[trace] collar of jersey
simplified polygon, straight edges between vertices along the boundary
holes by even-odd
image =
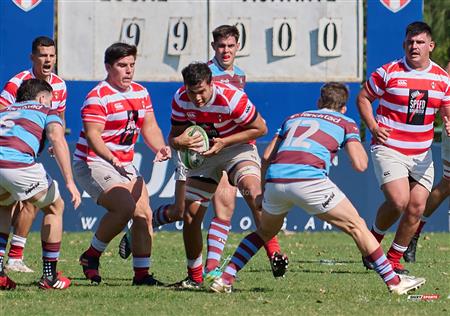
[[[27,71],[29,71],[33,79],[36,79],[36,77],[33,71],[33,68],[31,68]],[[51,73],[50,76],[50,80],[46,82],[51,83],[52,81],[53,73]]]
[[[217,91],[218,87],[213,83],[215,82],[212,82],[213,90],[212,88],[213,92],[211,99],[203,106],[206,107],[207,107],[213,104],[215,100],[217,95]]]
[[[426,73],[430,71],[432,66],[432,62],[429,58],[429,63],[428,67],[423,70],[417,70],[410,67],[407,62],[406,57],[405,55],[402,60],[402,62],[405,66],[408,71],[410,71],[420,73]]]
[[[234,76],[235,72],[235,65],[233,64],[232,70],[225,70],[220,64],[215,56],[214,55],[213,62],[221,71],[222,71],[232,76]]]
[[[133,87],[131,83],[127,91],[122,92],[118,90],[115,88],[105,80],[103,81],[113,92],[121,94],[125,94],[133,91]],[[132,82],[133,84],[133,81]]]

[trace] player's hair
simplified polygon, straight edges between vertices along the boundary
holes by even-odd
[[[213,41],[216,42],[221,38],[226,38],[230,36],[231,36],[235,37],[236,41],[237,42],[238,42],[239,36],[239,32],[236,26],[232,25],[221,25],[213,30],[212,34],[213,36]]]
[[[36,38],[35,38],[32,43],[32,54],[36,54],[39,46],[50,47],[55,46],[55,44],[54,40],[46,36],[40,36]]]
[[[432,32],[431,28],[427,23],[419,21],[416,21],[409,24],[406,29],[405,36],[405,37],[410,36],[415,36],[423,33],[427,34],[431,39],[432,37]]]
[[[17,91],[16,102],[22,102],[26,101],[35,100],[39,93],[43,92],[47,92],[52,93],[53,90],[50,84],[46,80],[31,78],[33,79],[24,80],[20,86]]]
[[[318,101],[318,105],[319,109],[326,108],[334,110],[338,110],[345,106],[348,100],[349,94],[348,87],[344,84],[336,82],[330,82],[323,85],[320,90],[320,97]]]
[[[104,59],[104,63],[106,64],[113,65],[116,61],[120,59],[128,56],[132,56],[136,58],[137,53],[137,49],[136,46],[127,44],[125,43],[117,42],[108,47],[105,52]]]
[[[206,80],[206,84],[210,84],[212,80],[212,73],[209,67],[206,63],[200,62],[194,62],[186,66],[182,71],[183,81],[186,86],[194,86]]]

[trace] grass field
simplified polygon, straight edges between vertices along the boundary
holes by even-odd
[[[66,291],[43,291],[38,289],[35,282],[41,276],[40,239],[36,232],[30,236],[25,253],[27,262],[36,272],[29,274],[9,273],[18,284],[16,291],[0,291],[0,315],[7,315],[123,315],[169,315],[200,315],[351,315],[450,315],[450,248],[449,233],[426,233],[419,243],[418,263],[407,265],[412,274],[426,277],[427,283],[413,294],[440,294],[440,299],[428,302],[415,302],[408,300],[406,296],[394,296],[389,293],[379,277],[373,272],[366,272],[361,263],[359,255],[350,238],[341,233],[302,233],[280,236],[281,245],[289,255],[291,263],[286,277],[278,281],[273,278],[264,251],[260,252],[239,275],[240,280],[235,283],[235,293],[221,295],[204,291],[182,291],[169,288],[135,287],[131,286],[132,273],[131,260],[122,261],[117,254],[117,245],[120,238],[114,239],[101,260],[101,273],[104,281],[98,286],[91,285],[83,276],[77,259],[89,243],[92,233],[66,233],[63,240],[62,255],[58,268],[73,280],[73,285]],[[169,284],[185,278],[185,261],[181,233],[156,233],[152,269],[157,278]],[[243,235],[232,234],[225,253],[230,255]],[[383,244],[386,249],[393,235],[388,235]]]

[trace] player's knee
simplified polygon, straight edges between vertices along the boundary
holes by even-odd
[[[204,208],[208,208],[209,204],[214,193],[213,192],[209,192],[195,187],[189,186],[187,186],[186,189],[185,198],[186,200],[199,205],[199,206]],[[185,208],[188,209],[190,208]]]
[[[41,209],[44,213],[45,214],[49,214],[62,216],[64,209],[65,204],[62,198],[60,197],[58,197],[55,201],[50,204],[46,206],[41,208]],[[28,214],[32,215],[35,213],[30,213]]]
[[[389,201],[389,207],[395,212],[401,213],[405,212],[405,211],[408,206],[409,202],[409,198],[404,198],[400,197],[397,199],[393,199]]]

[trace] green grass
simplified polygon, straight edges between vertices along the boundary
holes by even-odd
[[[351,239],[342,233],[301,233],[280,237],[281,246],[289,255],[291,263],[286,278],[279,280],[273,278],[263,249],[240,273],[239,281],[235,283],[235,293],[221,295],[204,291],[181,291],[168,288],[136,287],[131,286],[132,273],[131,260],[121,260],[117,254],[118,237],[113,241],[101,259],[102,285],[94,286],[84,279],[78,261],[79,256],[89,243],[92,233],[64,233],[62,254],[58,269],[71,278],[74,284],[66,291],[43,291],[36,288],[36,280],[41,276],[40,239],[38,233],[32,233],[25,249],[26,262],[37,272],[29,274],[10,273],[11,277],[19,284],[15,291],[0,291],[0,315],[53,315],[57,314],[72,315],[152,315],[181,315],[215,314],[220,315],[388,315],[442,315],[450,313],[450,272],[449,266],[450,256],[449,233],[426,233],[419,243],[418,263],[406,265],[414,275],[427,277],[427,283],[414,294],[440,294],[440,299],[429,302],[411,302],[404,296],[390,295],[381,280],[374,272],[366,272],[361,263],[359,254]],[[185,261],[181,233],[156,233],[152,269],[157,278],[165,282],[175,282],[185,278]],[[226,249],[226,254],[231,254],[244,234],[232,234]],[[338,261],[335,265],[320,264],[325,259]],[[389,235],[383,243],[386,249],[390,243],[393,235]]]

